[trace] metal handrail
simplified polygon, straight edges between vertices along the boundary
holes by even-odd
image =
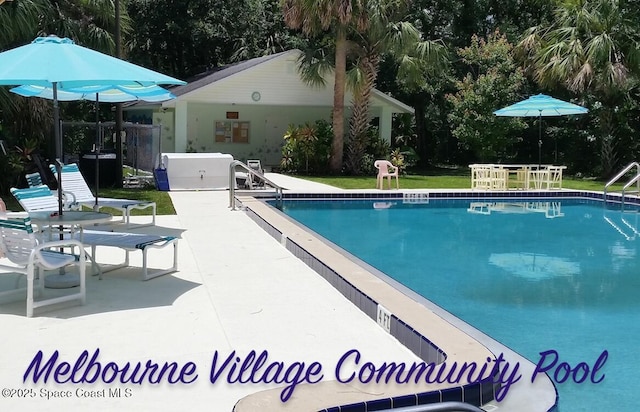
[[[242,162],[238,160],[233,160],[230,165],[230,171],[229,175],[230,177],[229,184],[230,202],[229,206],[232,210],[236,210],[235,205],[235,197],[236,175],[236,167],[239,166],[253,176],[263,180],[267,184],[272,187],[276,190],[276,198],[278,201],[282,200],[283,192],[283,188],[264,176],[263,174],[259,173]]]
[[[619,173],[608,182],[605,184],[604,191],[605,199],[606,197],[608,187],[614,184],[615,183],[630,170],[634,167],[637,167],[637,173],[635,179],[636,180],[638,179],[638,175],[640,175],[640,164],[637,162],[633,162],[628,165]],[[640,191],[640,184],[639,182],[638,188]],[[630,182],[627,184],[631,183],[632,185],[632,182]]]
[[[625,195],[628,188],[635,183],[637,187],[635,193],[640,193],[640,164],[637,162],[633,162],[628,165],[605,185],[604,192],[604,198],[606,202],[607,191],[608,187],[616,182],[629,171],[634,167],[638,168],[637,169],[635,176],[625,184],[621,192],[621,206],[624,211]]]
[[[629,187],[635,183],[637,183],[637,192],[640,192],[640,171],[623,187],[622,192],[623,199],[626,191]]]
[[[452,412],[456,411],[467,412],[485,412],[481,408],[467,403],[450,401],[451,402],[447,402],[428,404],[397,408],[383,410],[382,412]]]

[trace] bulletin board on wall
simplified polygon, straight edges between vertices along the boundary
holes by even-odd
[[[250,122],[242,121],[230,121],[227,120],[223,121],[215,121],[215,134],[214,138],[216,143],[249,143],[249,138]]]

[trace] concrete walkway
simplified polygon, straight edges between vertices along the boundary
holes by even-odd
[[[88,277],[86,306],[67,305],[38,311],[35,318],[25,318],[25,300],[0,303],[1,348],[0,357],[0,411],[32,411],[45,409],[52,411],[231,411],[236,403],[250,394],[287,385],[264,382],[263,369],[275,362],[290,370],[289,381],[297,368],[311,374],[313,361],[321,366],[324,382],[334,380],[336,364],[350,349],[357,349],[362,356],[361,363],[420,362],[418,358],[256,224],[243,212],[229,210],[229,191],[169,192],[178,215],[158,216],[156,227],[136,228],[137,232],[179,236],[179,272],[147,281],[139,280],[140,256],[132,256],[131,267],[107,273],[101,281],[95,276]],[[287,189],[302,192],[327,192],[341,189],[268,172],[269,179]],[[98,262],[117,263],[122,259],[119,249],[98,248]],[[172,261],[169,249],[150,255],[149,266],[165,267]],[[13,277],[0,272],[0,291],[13,285]],[[504,402],[492,410],[530,410],[511,406]],[[260,355],[266,358],[263,367],[252,373]],[[170,365],[164,375],[152,369]],[[286,403],[280,403],[277,410],[289,410]],[[132,218],[145,223],[149,217]],[[344,391],[354,391],[347,385],[342,385]]]
[[[0,385],[3,389],[0,405],[2,411],[50,410],[55,411],[176,411],[231,411],[236,402],[248,394],[283,385],[237,382],[231,368],[246,360],[251,351],[268,353],[268,362],[282,362],[287,366],[297,362],[321,364],[326,380],[331,380],[337,360],[348,350],[357,348],[365,359],[374,363],[420,361],[416,357],[254,223],[243,212],[228,210],[228,192],[224,191],[170,192],[177,211],[176,216],[158,216],[158,226],[136,229],[140,232],[179,235],[179,272],[143,282],[135,271],[141,259],[135,255],[131,267],[106,274],[101,281],[94,276],[88,278],[86,305],[42,309],[35,318],[26,318],[24,300],[0,304],[0,319],[3,349],[0,353]],[[179,370],[160,379],[147,375],[140,384],[100,383],[112,379],[113,371],[140,363],[143,371],[148,363],[161,365],[175,361]],[[42,351],[40,370],[46,370],[46,363],[57,351],[59,355],[50,374],[43,373],[38,377],[28,368]],[[116,263],[120,256],[119,249],[99,249],[98,260]],[[150,255],[150,266],[168,264],[170,252],[164,251]],[[298,181],[282,179],[282,186],[313,191],[325,187],[300,186]],[[94,364],[77,362],[84,350],[90,358],[97,354]],[[105,373],[93,383],[88,383],[98,367],[97,362]],[[62,367],[54,372],[65,361],[79,370],[73,375]],[[210,378],[214,361],[218,378],[212,383]],[[221,366],[229,358],[226,370]]]

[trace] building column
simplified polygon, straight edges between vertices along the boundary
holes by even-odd
[[[393,114],[390,108],[386,107],[382,107],[381,113],[379,119],[379,137],[386,142],[391,143],[391,134],[392,128]]]
[[[178,100],[177,99],[175,109],[175,132],[174,149],[176,153],[185,153],[187,149],[188,135],[188,125],[187,102]]]

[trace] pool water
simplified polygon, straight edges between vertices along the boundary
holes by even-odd
[[[608,351],[608,358],[596,377],[605,376],[601,383],[555,383],[559,393],[559,410],[563,412],[616,410],[621,411],[636,410],[638,405],[640,356],[640,232],[640,214],[606,207],[593,200],[566,200],[544,199],[536,202],[457,200],[433,200],[426,204],[404,204],[400,201],[285,201],[281,208],[283,212],[329,240],[536,363],[540,360],[542,351],[556,350],[561,361],[574,366],[583,361],[592,367],[604,351]]]

